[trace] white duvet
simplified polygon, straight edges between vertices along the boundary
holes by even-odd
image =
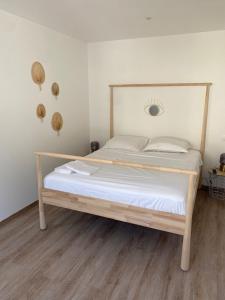
[[[185,201],[187,193],[188,183],[188,177],[184,175],[168,173],[111,165],[97,164],[98,170],[93,175],[82,175],[74,173],[70,174],[59,173],[54,171],[46,176],[44,180],[44,187],[60,191],[112,201],[155,210],[173,213],[181,215],[185,215]],[[191,150],[187,153],[137,152],[139,153],[122,150],[101,149],[89,155],[90,157],[114,160],[122,160],[162,166],[194,170],[198,171],[201,164],[201,160],[199,151]],[[66,168],[64,164],[61,169]],[[95,166],[96,164],[89,164]]]

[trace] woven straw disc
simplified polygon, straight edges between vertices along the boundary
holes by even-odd
[[[45,79],[45,72],[43,66],[38,62],[34,62],[32,66],[31,72],[32,78],[35,84],[36,83],[40,88],[41,90],[41,85],[44,83]]]
[[[37,107],[36,112],[38,118],[43,119],[46,115],[46,110],[44,105],[43,104],[39,104]]]
[[[59,94],[59,87],[58,83],[54,82],[52,85],[51,91],[52,89],[52,94],[57,97]]]
[[[57,131],[58,132],[62,129],[63,125],[63,119],[62,115],[58,112],[55,112],[52,117],[52,121],[51,122],[53,130]]]

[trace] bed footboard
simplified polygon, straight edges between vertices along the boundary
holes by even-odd
[[[174,233],[176,234],[183,235],[185,230],[185,216],[167,213],[133,206],[90,197],[86,197],[58,191],[47,189],[41,189],[41,196],[43,204],[47,204],[70,209],[74,210],[104,217],[133,224],[140,225],[145,227],[152,228]]]

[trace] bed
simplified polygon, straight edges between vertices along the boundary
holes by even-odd
[[[111,165],[103,165],[91,176],[76,173],[70,174],[65,174],[66,170],[66,164],[60,167],[62,172],[53,171],[44,178],[44,186],[45,188],[88,197],[97,198],[123,204],[181,215],[185,215],[185,200],[188,188],[188,180],[187,176],[178,174],[172,174],[160,172],[149,172],[149,170]],[[117,160],[130,161],[136,163],[148,164],[168,167],[188,169],[198,173],[201,165],[201,157],[199,151],[191,150],[187,153],[169,153],[155,152],[147,153],[141,152],[135,153],[131,151],[124,150],[106,149],[103,148],[87,156],[91,158],[97,158],[109,160]]]
[[[169,232],[183,236],[181,263],[181,270],[188,271],[190,264],[190,250],[192,215],[201,172],[201,167],[204,156],[209,90],[211,83],[184,83],[180,84],[149,84],[150,87],[161,86],[201,86],[206,88],[205,96],[200,148],[196,150],[190,150],[186,153],[172,153],[152,152],[148,153],[140,152],[134,153],[128,150],[108,149],[103,148],[86,157],[44,152],[36,152],[36,162],[38,183],[40,227],[41,231],[47,229],[44,210],[45,205],[53,205],[109,218]],[[43,178],[41,164],[41,160],[43,156],[66,159],[70,161],[75,160],[83,161],[94,166],[98,166],[97,171],[91,176],[79,174],[66,174],[62,171],[67,165],[60,166],[62,172],[53,171]],[[110,136],[113,137],[113,89],[120,87],[140,87],[144,85],[112,85],[110,89]]]

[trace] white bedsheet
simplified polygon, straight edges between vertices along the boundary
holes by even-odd
[[[55,190],[113,201],[150,209],[178,214],[185,215],[185,202],[188,186],[188,177],[184,175],[168,173],[110,165],[96,164],[99,168],[93,175],[67,174],[61,174],[54,172],[47,175],[44,180],[44,187]],[[201,164],[201,160],[199,151],[191,150],[187,153],[171,153],[149,152],[148,153],[140,152],[136,153],[123,150],[100,149],[89,156],[96,158],[123,160],[170,167],[194,170],[198,171]]]

